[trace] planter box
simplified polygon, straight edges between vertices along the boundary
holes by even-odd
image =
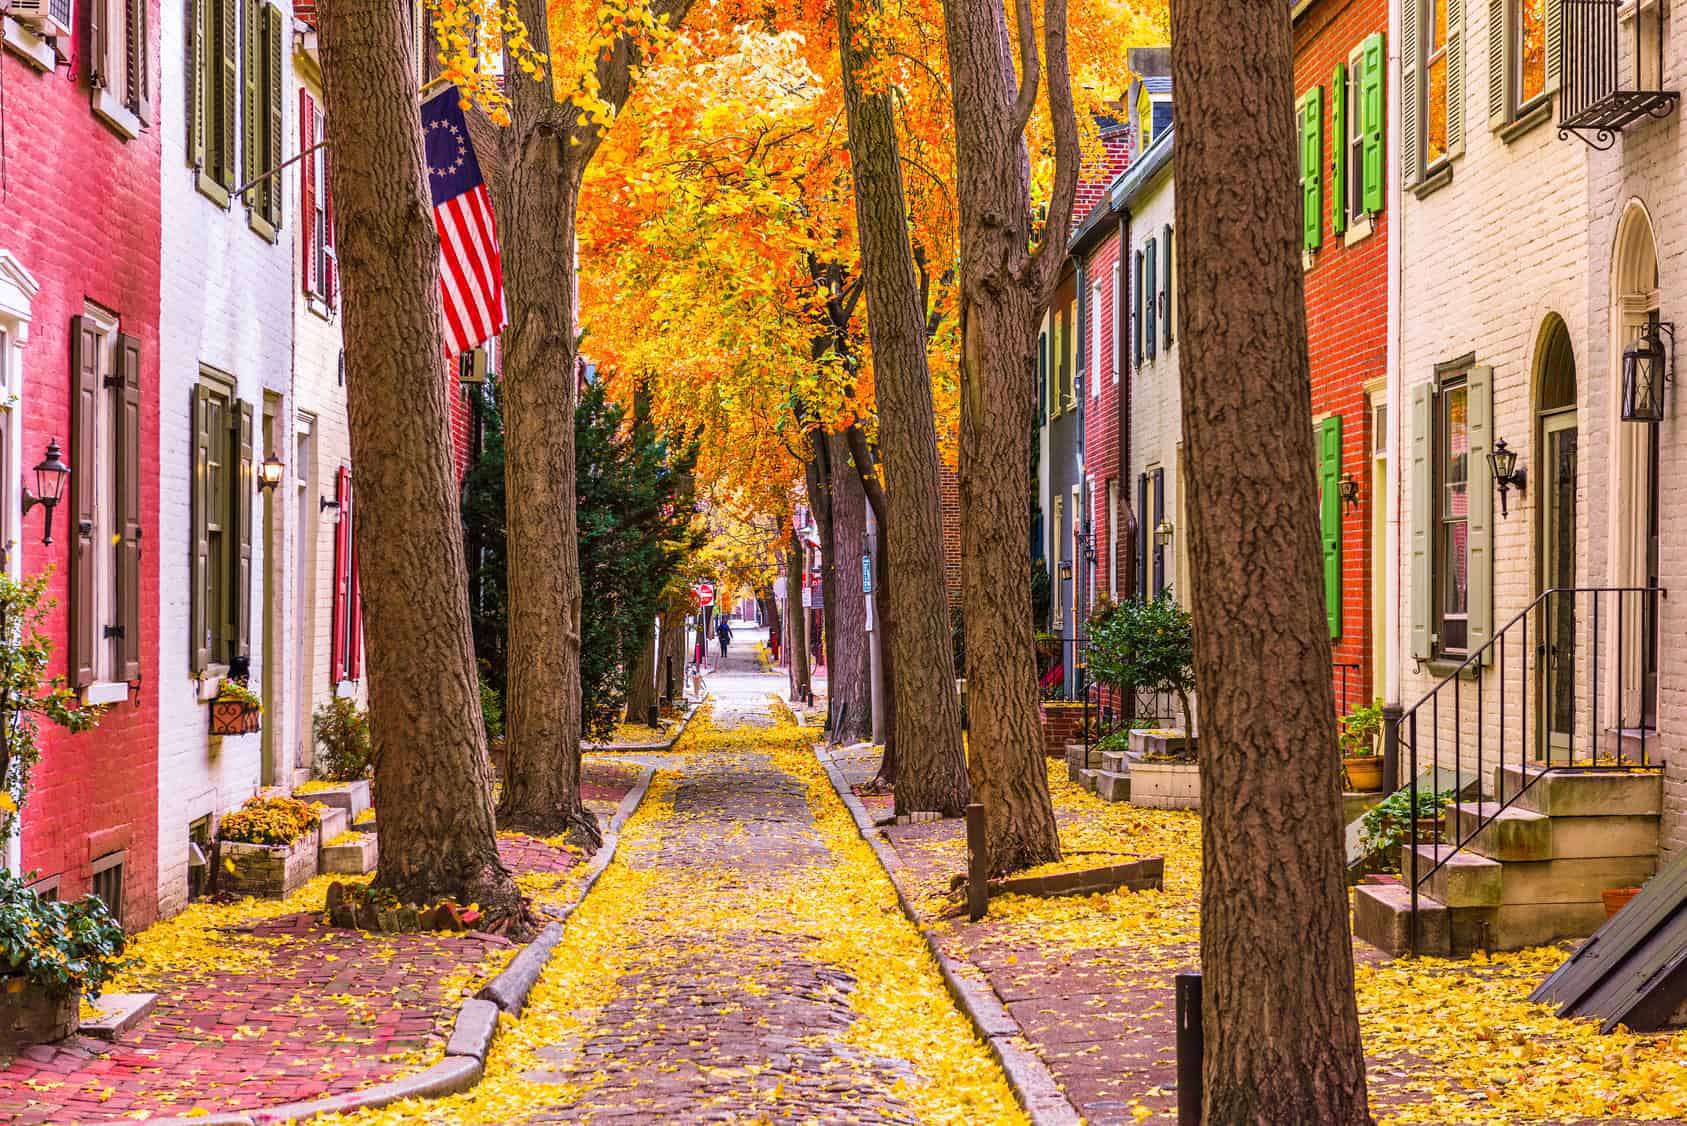
[[[1184,729],[1146,729],[1132,731],[1128,739],[1133,759],[1149,754],[1163,755],[1195,752],[1198,739],[1189,737]]]
[[[313,786],[305,792],[295,792],[294,796],[307,802],[315,802],[334,808],[343,809],[351,820],[355,821],[356,817],[371,806],[370,783],[367,779],[353,781],[330,783],[319,787]]]
[[[1200,805],[1200,782],[1198,764],[1164,763],[1137,761],[1130,766],[1130,800],[1132,804],[1145,807],[1172,809],[1197,809]]]
[[[24,1046],[61,1040],[75,1032],[79,1022],[81,992],[75,989],[59,996],[19,975],[0,977],[0,1053],[10,1056]]]
[[[354,833],[349,840],[323,844],[321,851],[321,873],[326,874],[362,875],[374,871],[378,857],[378,839],[374,834]]]
[[[1040,706],[1040,716],[1045,754],[1050,757],[1060,757],[1068,744],[1082,741],[1080,734],[1086,715],[1086,705],[1081,701],[1044,701]],[[1094,714],[1091,710],[1089,714],[1093,719]]]
[[[241,701],[216,699],[212,701],[209,720],[209,734],[213,736],[232,736],[258,732],[261,727],[261,710]]]
[[[262,898],[286,898],[317,874],[320,834],[314,829],[290,846],[279,846],[219,841],[216,877],[219,891]]]
[[[325,843],[334,839],[350,828],[350,815],[342,808],[314,802],[317,806],[320,819],[319,830],[320,839]],[[307,804],[311,800],[307,796]]]

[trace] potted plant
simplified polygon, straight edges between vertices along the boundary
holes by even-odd
[[[72,903],[44,899],[26,885],[26,878],[0,869],[0,1054],[13,1055],[20,1046],[64,1039],[77,1029],[83,997],[94,998],[119,968],[127,937],[100,899],[91,895]]]
[[[1361,820],[1360,845],[1364,852],[1383,868],[1392,870],[1398,862],[1399,850],[1412,842],[1414,820],[1417,827],[1416,838],[1419,845],[1438,843],[1440,815],[1454,799],[1454,791],[1419,791],[1414,808],[1410,789],[1401,789],[1393,793],[1366,812]]]
[[[258,731],[261,725],[262,705],[260,698],[244,681],[225,677],[212,704],[210,716],[210,734],[214,736],[240,735]]]
[[[293,797],[275,795],[250,797],[241,807],[223,818],[219,830],[219,891],[270,898],[285,898],[316,874],[318,862],[318,837],[320,814],[317,807]]]
[[[1382,728],[1382,702],[1378,700],[1355,709],[1340,722],[1338,740],[1342,753],[1342,762],[1348,789],[1358,792],[1374,792],[1383,789],[1382,759],[1378,752],[1377,740]]]

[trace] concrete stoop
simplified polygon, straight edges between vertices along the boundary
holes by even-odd
[[[1494,770],[1494,793],[1515,794],[1528,781],[1530,787],[1504,810],[1496,802],[1468,801],[1449,806],[1445,832],[1465,845],[1419,844],[1416,869],[1422,874],[1418,897],[1417,950],[1421,954],[1462,955],[1478,950],[1511,950],[1592,934],[1606,919],[1601,892],[1643,884],[1656,871],[1662,794],[1661,775],[1618,771],[1548,772],[1509,767]],[[1401,854],[1401,872],[1408,885],[1361,885],[1354,890],[1355,935],[1394,955],[1410,950],[1412,855],[1407,845]]]

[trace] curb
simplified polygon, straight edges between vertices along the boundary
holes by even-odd
[[[550,956],[563,937],[566,919],[579,907],[613,859],[622,827],[642,803],[654,778],[655,767],[646,767],[636,784],[623,799],[604,834],[603,843],[590,862],[578,894],[501,972],[461,1005],[442,1060],[416,1074],[341,1095],[232,1113],[146,1120],[153,1126],[266,1126],[303,1121],[318,1115],[380,1108],[406,1099],[439,1097],[468,1090],[479,1083],[503,1012],[517,1017]]]
[[[664,753],[671,751],[685,732],[696,715],[711,698],[709,694],[705,694],[704,698],[688,711],[671,737],[664,743],[639,744],[635,743],[610,743],[598,745],[583,744],[582,753]]]
[[[817,745],[815,751],[837,795],[852,814],[860,836],[874,852],[892,885],[903,914],[924,939],[951,994],[1004,1071],[1014,1095],[1035,1126],[1081,1126],[1083,1119],[1059,1087],[1045,1063],[1033,1052],[1020,1027],[989,983],[974,983],[962,975],[956,962],[941,950],[934,934],[927,928],[895,873],[905,866],[888,841],[878,831],[862,802],[852,791],[829,753]]]

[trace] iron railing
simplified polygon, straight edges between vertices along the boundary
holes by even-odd
[[[1338,717],[1345,717],[1351,712],[1350,687],[1350,676],[1358,676],[1364,667],[1358,662],[1332,662],[1333,669],[1339,679],[1338,704]]]
[[[1562,31],[1559,138],[1574,134],[1595,149],[1610,149],[1618,133],[1637,120],[1666,117],[1676,109],[1680,93],[1663,89],[1664,36],[1662,22],[1662,0],[1655,0],[1650,7],[1635,0],[1562,0]],[[1621,9],[1628,7],[1633,24],[1632,70],[1625,89],[1621,72],[1623,38],[1620,27]],[[1645,33],[1650,26],[1653,42],[1648,50]]]
[[[1415,956],[1419,945],[1419,895],[1424,884],[1545,775],[1558,771],[1654,769],[1648,743],[1654,740],[1658,612],[1665,590],[1655,587],[1577,587],[1546,590],[1485,643],[1464,657],[1422,699],[1399,715],[1385,714],[1384,746],[1406,770],[1411,810],[1408,853],[1402,871],[1410,891],[1409,947]],[[1422,841],[1417,813],[1426,774],[1431,794],[1451,793],[1451,803],[1460,803],[1471,789],[1477,798],[1468,833],[1447,832],[1439,801],[1429,822],[1430,842]],[[1419,848],[1428,842],[1436,845],[1433,862],[1424,870]],[[1493,801],[1482,801],[1489,770],[1494,774]],[[1514,788],[1508,794],[1506,765],[1515,764]],[[1461,771],[1474,762],[1475,772],[1469,782]],[[1601,730],[1601,715],[1615,726]]]

